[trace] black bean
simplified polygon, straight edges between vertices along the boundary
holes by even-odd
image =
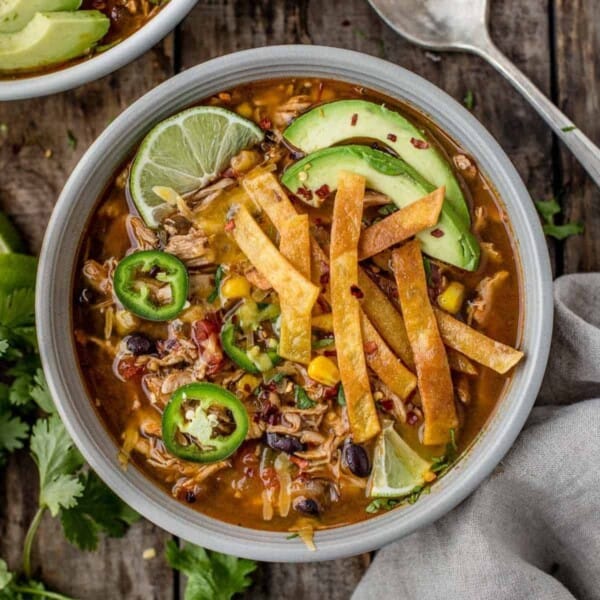
[[[127,337],[126,342],[127,349],[135,356],[147,354],[152,354],[156,352],[156,348],[155,343],[143,334],[135,333]]]
[[[161,269],[157,265],[153,265],[155,266],[152,266],[148,273],[149,277],[154,278],[161,272]]]
[[[293,508],[297,511],[307,515],[317,516],[320,512],[320,508],[316,500],[302,496],[295,499],[293,503]]]
[[[196,502],[196,495],[193,491],[189,490],[187,492],[186,490],[185,498],[188,503],[192,503]]]
[[[300,451],[304,451],[305,447],[297,438],[287,435],[270,432],[267,432],[265,437],[267,445],[273,449],[281,451],[290,454]]]
[[[371,471],[371,467],[368,455],[364,448],[361,446],[348,441],[343,448],[343,459],[346,465],[353,474],[359,477],[367,477]]]

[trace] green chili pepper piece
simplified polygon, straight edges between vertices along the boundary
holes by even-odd
[[[114,273],[114,290],[119,300],[125,308],[134,314],[145,319],[155,321],[165,321],[176,317],[181,311],[187,300],[189,283],[187,270],[184,264],[174,255],[156,250],[135,252],[121,260]],[[150,284],[152,279],[156,280],[157,284],[169,284],[171,298],[168,302],[160,303],[152,297]]]
[[[237,397],[221,386],[209,383],[191,383],[183,386],[176,390],[164,411],[162,421],[162,437],[167,450],[176,457],[192,462],[211,463],[225,459],[236,451],[246,438],[249,424],[248,414],[243,404]]]
[[[267,362],[258,358],[266,358],[270,361],[270,369],[278,363],[281,360],[275,350],[268,350],[260,353],[260,357],[252,357],[248,351],[236,345],[235,336],[235,325],[230,321],[226,321],[222,327],[220,337],[223,350],[233,362],[246,371],[252,374],[259,375],[263,372],[269,370],[269,368],[260,369],[257,363]]]

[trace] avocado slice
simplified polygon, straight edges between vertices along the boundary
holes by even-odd
[[[32,69],[62,62],[82,55],[107,33],[110,25],[109,19],[98,10],[84,11],[37,13],[23,30],[17,32],[0,34],[0,71],[12,71]]]
[[[344,145],[318,150],[290,166],[284,173],[281,179],[283,184],[300,199],[313,206],[320,206],[328,194],[336,189],[339,171],[346,170],[365,176],[367,188],[386,194],[400,209],[430,193],[435,187],[423,179],[412,167],[402,160],[365,146],[355,145]],[[420,232],[417,236],[421,241],[423,253],[466,270],[473,271],[477,269],[479,263],[480,249],[476,239],[448,201],[445,201],[438,224],[434,227]]]
[[[0,0],[0,33],[7,33],[19,31],[25,27],[37,12],[74,11],[78,9],[81,4],[81,0]]]
[[[306,154],[354,138],[367,138],[374,139],[389,147],[433,185],[446,187],[446,198],[459,218],[469,227],[470,219],[469,209],[459,184],[449,164],[434,147],[429,144],[422,132],[402,115],[379,104],[362,100],[339,100],[319,106],[299,116],[286,129],[283,135],[286,141]]]

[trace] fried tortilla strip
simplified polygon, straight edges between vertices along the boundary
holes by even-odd
[[[368,365],[378,376],[381,380],[392,392],[403,400],[411,394],[417,385],[417,380],[414,374],[410,372],[392,352],[363,311],[361,309],[361,323],[366,360]]]
[[[392,253],[392,267],[396,278],[401,308],[407,333],[413,352],[424,415],[424,426],[423,441],[424,445],[436,445],[450,442],[450,430],[459,426],[454,399],[454,391],[447,356],[430,302],[419,241],[414,239]]]
[[[239,205],[233,217],[231,233],[240,248],[252,264],[269,282],[279,295],[281,302],[286,302],[295,307],[299,314],[311,314],[312,308],[319,294],[319,288],[313,284],[297,270],[290,263],[277,249],[255,220],[245,206]]]
[[[359,266],[358,275],[358,285],[364,295],[361,305],[371,322],[396,355],[400,357],[404,364],[410,368],[414,368],[413,353],[408,338],[402,316],[386,295]]]
[[[472,376],[477,375],[478,371],[472,361],[463,354],[451,348],[446,348],[449,365],[452,370],[463,374]],[[444,341],[443,335],[442,338]]]
[[[381,252],[391,246],[406,240],[423,230],[434,226],[438,222],[445,195],[445,187],[442,186],[419,200],[402,209],[397,211],[361,232],[358,249],[359,260],[363,260]]]
[[[294,304],[289,304],[287,299],[281,298],[281,325],[279,349],[279,354],[284,358],[307,365],[311,359],[311,313],[298,313]],[[310,240],[308,215],[295,215],[283,223],[280,231],[280,252],[305,278],[310,279]]]
[[[365,187],[365,177],[342,171],[339,175],[338,186],[334,204],[330,254],[330,284],[334,334],[336,342],[338,365],[344,390],[349,421],[355,444],[367,441],[379,433],[381,429],[374,401],[371,392],[363,344],[359,302],[353,294],[358,290],[358,271],[357,248],[361,227],[362,212]]]
[[[449,314],[439,309],[434,309],[440,332],[443,340],[446,345],[460,352],[476,362],[485,366],[501,374],[506,373],[520,361],[524,355],[522,352],[488,337],[453,317]]]
[[[242,181],[243,186],[247,193],[257,206],[265,212],[280,234],[284,225],[289,220],[298,214],[288,197],[286,193],[273,173],[259,168],[254,170],[245,177]]]

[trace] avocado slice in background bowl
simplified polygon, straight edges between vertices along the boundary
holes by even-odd
[[[74,11],[78,9],[81,4],[81,0],[0,0],[0,33],[9,33],[19,31],[25,27],[37,12]]]
[[[436,188],[404,161],[366,146],[356,145],[344,145],[318,150],[290,166],[282,176],[282,183],[298,198],[313,206],[319,206],[329,194],[337,188],[338,174],[342,169],[365,176],[367,188],[380,192],[388,196],[401,209],[431,192]],[[455,211],[452,205],[446,199],[438,223],[435,227],[422,231],[416,236],[421,242],[423,252],[430,256],[469,271],[475,271],[479,264],[480,250],[478,242],[471,232],[469,227]]]
[[[321,105],[299,116],[286,129],[283,134],[286,141],[305,153],[310,153],[353,138],[366,138],[375,139],[395,151],[405,162],[416,170],[427,181],[437,187],[444,185],[446,189],[446,200],[453,208],[456,216],[469,228],[470,224],[469,209],[459,184],[449,164],[434,147],[430,145],[420,130],[402,115],[380,104],[356,99],[336,101]]]
[[[0,34],[0,71],[8,72],[38,68],[62,62],[82,55],[106,34],[110,25],[110,20],[99,11],[92,10],[88,11],[54,12],[36,13],[22,31]]]

